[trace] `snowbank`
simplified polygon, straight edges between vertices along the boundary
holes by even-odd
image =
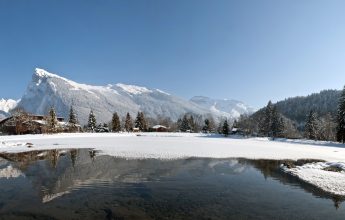
[[[152,158],[171,159],[185,157],[241,158],[256,159],[290,159],[295,160],[308,158],[329,161],[345,162],[345,150],[344,145],[332,143],[314,144],[301,140],[292,142],[280,140],[276,141],[271,141],[266,138],[252,138],[248,139],[236,138],[226,138],[219,136],[201,134],[181,133],[124,133],[120,134],[106,133],[81,133],[77,134],[32,135],[14,136],[0,136],[0,152],[18,152],[45,149],[80,148],[94,148],[105,154],[121,157],[132,158]],[[30,149],[27,145],[29,143],[33,145]]]
[[[336,195],[340,195],[345,196],[345,162],[339,162],[338,163],[332,162],[319,162],[317,163],[310,163],[295,167],[296,168],[289,168],[282,166],[282,169],[286,172],[297,177],[302,180],[315,186],[325,191]],[[337,171],[329,171],[329,169],[333,169]]]

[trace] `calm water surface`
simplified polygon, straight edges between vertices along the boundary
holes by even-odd
[[[87,149],[73,150],[34,151],[27,153],[0,155],[0,219],[7,219],[345,219],[344,198],[327,194],[280,171],[279,166],[283,161],[232,159],[216,159],[194,158],[174,160],[158,160],[154,159],[136,160],[128,160],[105,155],[101,155],[97,152]]]

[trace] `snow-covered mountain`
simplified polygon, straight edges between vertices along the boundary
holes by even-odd
[[[73,106],[78,115],[78,118],[81,124],[86,124],[90,110],[93,110],[99,123],[104,122],[110,122],[113,112],[118,112],[122,118],[128,112],[135,118],[137,111],[143,111],[147,117],[155,118],[158,116],[170,117],[172,120],[176,120],[184,114],[189,113],[204,115],[212,114],[216,118],[225,116],[232,118],[236,118],[242,113],[251,113],[252,109],[240,102],[234,101],[227,104],[217,104],[214,108],[210,108],[214,105],[205,105],[200,99],[194,98],[191,100],[186,100],[167,93],[158,89],[154,89],[132,85],[120,84],[111,84],[104,86],[97,86],[82,84],[75,82],[60,76],[46,71],[42,69],[36,68],[31,81],[28,86],[25,93],[17,105],[17,107],[22,108],[29,112],[36,114],[47,114],[51,106],[54,106],[59,116],[68,117],[70,107]]]
[[[18,103],[18,101],[10,99],[4,100],[6,99],[0,99],[0,121],[3,117],[4,118],[8,116],[10,111],[16,107]]]
[[[111,120],[112,114],[116,111],[123,117],[128,111],[134,117],[138,111],[143,111],[149,117],[165,116],[175,120],[183,114],[189,112],[205,115],[210,112],[196,104],[172,95],[157,89],[151,89],[132,85],[118,84],[103,86],[96,86],[81,84],[48,72],[42,69],[37,68],[32,77],[32,81],[29,84],[26,91],[18,105],[20,107],[31,113],[40,114],[46,114],[51,106],[54,106],[58,114],[67,118],[69,112],[69,108],[73,105],[78,115],[79,120],[82,124],[86,123],[90,110],[93,110],[99,122],[107,122]]]
[[[238,118],[242,114],[251,114],[255,112],[255,109],[247,105],[240,101],[235,100],[221,99],[213,99],[208,97],[200,96],[194,96],[190,101],[196,104],[209,110],[212,114],[216,115],[220,115],[223,117],[231,118],[234,119]]]

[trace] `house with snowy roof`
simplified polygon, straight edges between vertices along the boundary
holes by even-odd
[[[156,125],[152,127],[149,129],[149,130],[153,132],[167,132],[168,130],[169,129],[165,126],[161,125]]]
[[[0,121],[0,132],[4,134],[16,135],[17,134],[39,134],[44,133],[46,125],[47,125],[46,116],[42,115],[41,115],[22,114],[24,115],[16,116],[11,116],[4,119]],[[64,122],[64,118],[62,117],[57,117],[57,126],[63,131],[67,131],[69,127],[69,123],[68,122]],[[80,125],[76,125],[76,127],[80,128]]]

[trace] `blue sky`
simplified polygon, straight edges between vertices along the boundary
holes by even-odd
[[[345,82],[345,0],[312,0],[308,1],[298,0],[285,1],[273,0],[224,0],[196,0],[136,0],[101,0],[97,1],[79,0],[0,0],[0,98],[20,98],[26,88],[35,67],[40,67],[78,82],[100,85],[120,82],[158,88],[185,98],[190,98],[195,95],[202,95],[218,98],[232,98],[244,101],[256,107],[264,106],[270,98],[275,101],[291,96],[304,95],[324,89],[341,89]]]

